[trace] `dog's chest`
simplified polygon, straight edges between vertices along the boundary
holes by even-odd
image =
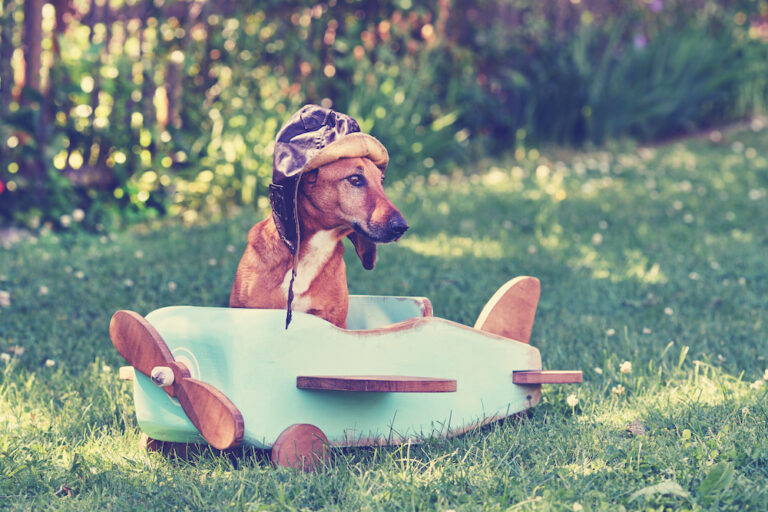
[[[338,237],[334,231],[318,231],[305,244],[306,249],[301,255],[298,262],[293,288],[294,299],[293,308],[298,311],[307,311],[311,306],[308,295],[313,283],[329,261],[336,248]],[[293,271],[289,269],[286,273],[280,289],[287,298],[288,291]]]

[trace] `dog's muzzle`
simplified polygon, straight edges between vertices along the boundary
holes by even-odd
[[[392,241],[399,239],[408,229],[409,227],[402,215],[398,214],[390,218],[387,224],[387,231],[390,236]]]
[[[384,243],[393,242],[397,240],[407,231],[409,227],[405,220],[399,212],[395,211],[389,218],[386,223],[378,224],[369,224],[364,228],[356,222],[353,226],[355,231],[370,241],[376,243]]]

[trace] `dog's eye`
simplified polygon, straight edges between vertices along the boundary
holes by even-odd
[[[352,185],[356,187],[361,187],[365,185],[366,183],[364,176],[357,174],[350,176],[346,178],[348,182]]]

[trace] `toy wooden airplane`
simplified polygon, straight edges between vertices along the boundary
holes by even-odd
[[[144,318],[131,311],[117,311],[110,324],[110,335],[117,350],[138,372],[133,384],[138,425],[151,439],[187,443],[206,442],[222,450],[244,443],[271,451],[274,464],[309,467],[327,457],[327,447],[400,443],[435,436],[452,436],[524,410],[539,403],[542,383],[578,383],[582,377],[579,371],[559,372],[543,371],[539,351],[528,344],[540,291],[538,279],[520,276],[504,285],[486,305],[473,328],[433,316],[429,299],[373,296],[350,296],[347,330],[341,329],[315,316],[297,312],[289,329],[284,328],[284,311],[177,306],[158,309]]]

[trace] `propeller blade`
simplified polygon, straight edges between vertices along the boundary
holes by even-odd
[[[242,442],[244,433],[244,421],[242,415],[234,404],[219,390],[208,384],[193,378],[180,378],[173,384],[175,394],[186,415],[210,445],[218,449],[223,450],[237,446]]]
[[[234,404],[220,391],[208,384],[190,377],[189,370],[181,363],[176,361],[157,330],[139,314],[131,311],[121,310],[114,314],[110,323],[110,336],[117,351],[137,370],[151,378],[153,367],[168,367],[173,373],[173,377],[164,388],[169,395],[176,397],[185,413],[204,438],[215,448],[223,450],[239,445],[242,441],[244,434],[244,423],[242,415]]]
[[[132,366],[147,376],[151,376],[152,369],[157,366],[168,366],[174,359],[169,349],[155,328],[140,315],[132,311],[122,310],[115,313],[111,320],[109,329],[112,342],[116,349],[126,360]]]

